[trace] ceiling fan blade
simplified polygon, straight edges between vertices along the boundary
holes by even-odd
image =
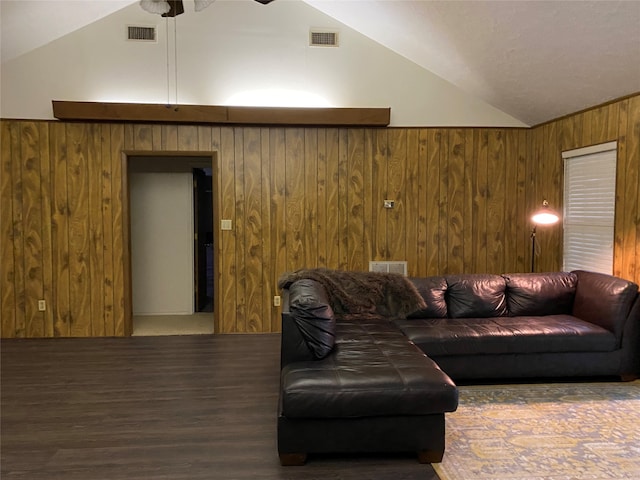
[[[271,3],[271,2],[275,0],[255,0],[255,1],[264,5]]]
[[[206,8],[216,0],[194,0],[194,10],[197,12],[204,10]]]
[[[161,15],[163,17],[174,17],[183,13],[184,13],[184,8],[182,0],[166,0],[170,6],[170,10],[168,12]]]

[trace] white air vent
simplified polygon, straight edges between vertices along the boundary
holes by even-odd
[[[310,46],[329,47],[338,47],[338,32],[334,31],[329,31],[311,30],[309,38]]]
[[[138,41],[154,42],[157,40],[156,35],[156,28],[153,26],[133,26],[129,25],[131,26],[127,26],[127,40]]]
[[[369,271],[375,272],[392,273],[407,275],[407,261],[369,261]]]

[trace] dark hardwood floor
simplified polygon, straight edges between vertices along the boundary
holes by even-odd
[[[1,478],[9,480],[107,480],[291,479],[354,480],[437,480],[437,476],[429,465],[419,464],[414,456],[311,456],[304,467],[280,467],[276,445],[276,417],[279,375],[279,334],[260,335],[186,336],[83,339],[2,340],[1,345]]]

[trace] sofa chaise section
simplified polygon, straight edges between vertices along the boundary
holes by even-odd
[[[441,461],[444,450],[444,413],[457,409],[457,388],[447,375],[390,322],[375,315],[346,319],[333,316],[322,286],[312,280],[300,280],[291,285],[284,303],[282,345],[281,391],[278,421],[278,448],[282,465],[303,464],[310,453],[347,452],[417,452],[419,461],[428,463]],[[326,345],[330,337],[335,338],[331,350],[317,349],[317,336],[322,338],[321,344]]]

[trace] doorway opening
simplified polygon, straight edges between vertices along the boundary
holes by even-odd
[[[217,320],[215,314],[217,299],[215,239],[214,227],[216,215],[215,186],[215,154],[211,152],[192,154],[127,152],[126,157],[125,191],[128,195],[127,208],[128,240],[129,248],[126,262],[130,283],[128,303],[129,331],[133,336],[158,335],[211,334],[215,332]]]

